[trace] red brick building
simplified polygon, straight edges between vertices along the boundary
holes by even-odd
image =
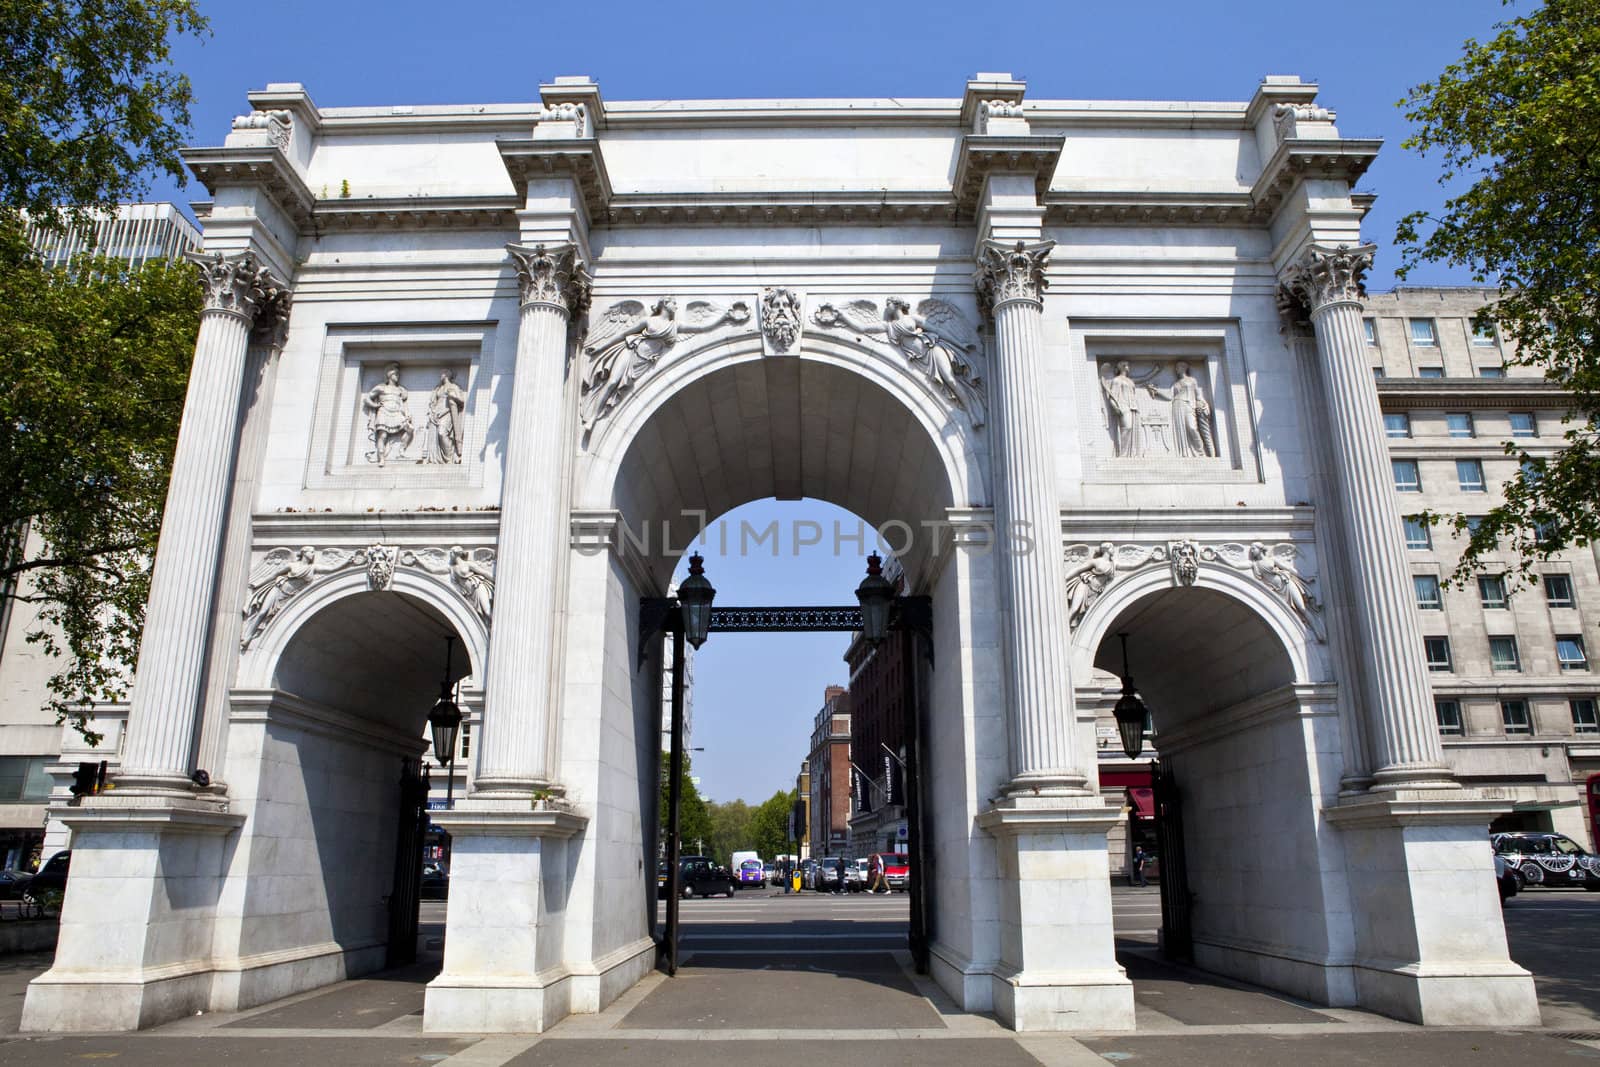
[[[811,856],[843,856],[848,847],[851,806],[850,771],[852,707],[848,690],[842,686],[826,686],[823,705],[815,716],[809,760],[811,772],[810,806]]]

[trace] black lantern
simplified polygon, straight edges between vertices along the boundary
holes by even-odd
[[[691,556],[689,576],[678,586],[677,595],[682,611],[682,622],[685,639],[697,650],[702,646],[708,635],[711,618],[711,609],[715,594],[715,589],[703,574],[703,558],[697,553]]]
[[[1128,663],[1126,647],[1126,632],[1119,635],[1122,645],[1123,663],[1122,690],[1121,695],[1113,710],[1125,754],[1130,758],[1137,758],[1142,751],[1145,728],[1148,717],[1148,710],[1136,691]]]
[[[451,689],[452,658],[454,635],[447,636],[447,663],[439,697],[428,716],[435,761],[444,763],[447,767],[447,804],[453,803],[453,762],[456,749],[456,740],[463,716],[459,706],[452,698]]]
[[[861,608],[863,638],[870,644],[877,645],[886,637],[888,631],[890,611],[895,599],[894,587],[882,574],[880,557],[874,552],[867,559],[867,574],[855,592]]]

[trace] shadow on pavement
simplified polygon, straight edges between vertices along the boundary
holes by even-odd
[[[1273,1024],[1317,1024],[1338,1025],[1338,1021],[1293,998],[1181,964],[1172,963],[1158,957],[1148,944],[1118,938],[1117,958],[1133,981],[1136,1009],[1152,1010],[1186,1025]]]

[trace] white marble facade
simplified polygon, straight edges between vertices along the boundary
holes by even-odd
[[[58,813],[73,830],[74,869],[55,966],[29,988],[25,1029],[134,1028],[187,1012],[248,1006],[380,964],[398,774],[435,696],[446,634],[481,715],[470,793],[439,818],[456,836],[444,969],[426,994],[429,1031],[526,1031],[605,1006],[653,966],[651,844],[660,692],[658,649],[637,664],[638,597],[661,594],[682,548],[702,524],[751,499],[819,497],[855,512],[901,547],[910,587],[933,598],[937,667],[927,675],[934,976],[960,1004],[1022,1029],[1101,1030],[1133,1026],[1132,989],[1113,952],[1105,832],[1120,814],[1099,799],[1092,720],[1122,633],[1184,793],[1199,962],[1332,1005],[1358,1005],[1433,1024],[1537,1021],[1531,978],[1508,960],[1483,831],[1496,806],[1457,786],[1440,759],[1376,404],[1354,304],[1370,251],[1359,239],[1367,198],[1352,190],[1379,144],[1342,135],[1308,83],[1272,76],[1239,104],[1034,101],[1010,75],[979,74],[959,99],[607,102],[588,78],[555,78],[537,104],[319,109],[301,85],[269,85],[221,146],[187,154],[215,199],[204,209],[208,305],[168,515],[118,790]]]

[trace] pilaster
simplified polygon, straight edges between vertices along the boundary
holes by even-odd
[[[1286,294],[1307,309],[1316,335],[1340,504],[1338,514],[1349,567],[1348,578],[1363,669],[1364,694],[1375,758],[1374,777],[1378,788],[1423,784],[1453,786],[1438,739],[1420,627],[1411,601],[1411,579],[1401,536],[1401,517],[1391,489],[1393,480],[1380,409],[1367,360],[1361,321],[1362,276],[1371,264],[1374,246],[1312,246],[1282,278]]]

